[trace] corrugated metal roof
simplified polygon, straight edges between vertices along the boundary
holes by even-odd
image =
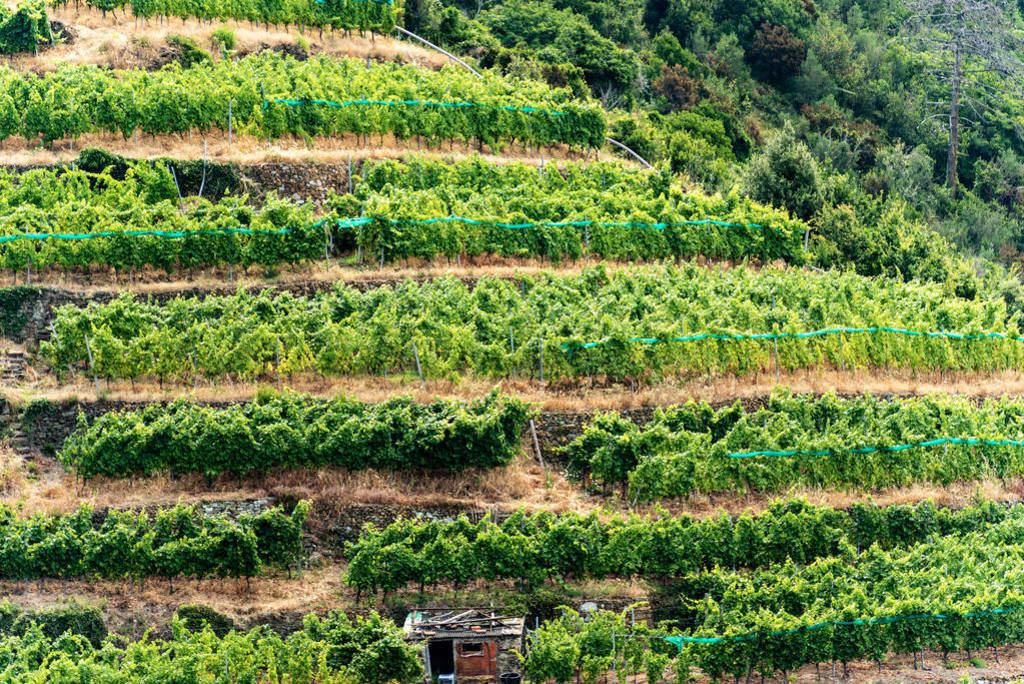
[[[462,638],[483,638],[514,637],[522,634],[525,622],[525,617],[505,616],[490,609],[460,609],[434,608],[432,609],[416,609],[410,612],[405,621],[406,638],[414,640]],[[473,626],[479,627],[474,631]]]

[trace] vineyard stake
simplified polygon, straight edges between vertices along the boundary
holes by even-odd
[[[325,269],[329,270],[330,266],[329,257],[329,228],[327,224],[325,224],[325,230],[324,228],[325,236],[324,251],[325,265]]]
[[[183,200],[178,182],[175,171],[171,165],[167,163],[167,169],[171,174],[174,181],[179,198],[179,208],[181,213],[184,214],[185,210],[184,209]]]
[[[617,681],[616,666],[616,658],[615,633],[615,628],[613,624],[611,632],[612,648],[612,665],[613,679]]]
[[[352,157],[350,153],[348,156],[347,177],[348,187],[348,194],[352,194],[353,189],[352,176]]]
[[[207,141],[204,135],[203,142],[203,165],[201,182],[198,194],[198,197],[202,198],[203,191],[205,186],[205,182],[207,169]]]
[[[513,382],[517,381],[516,372],[515,362],[514,357],[515,349],[513,331],[512,325],[510,322],[509,329],[509,333],[511,353],[513,357],[512,362],[512,372]]]
[[[844,374],[846,370],[845,361],[845,348],[843,335],[841,330],[839,333],[840,348],[841,362],[841,369]]]
[[[72,123],[72,127],[69,133],[69,137],[70,151],[73,155],[74,151],[74,129]],[[70,97],[70,112],[73,122],[74,98],[73,93]]]
[[[540,339],[539,346],[539,358],[540,384],[542,390],[543,388],[544,381],[543,372],[543,338]]]
[[[233,115],[232,106],[233,100],[229,99],[228,112],[228,148],[230,152],[232,145],[233,121]]]
[[[535,450],[539,461],[543,469],[546,471],[546,468],[539,445],[539,443],[535,426],[535,421],[531,417],[530,422],[531,432]]]
[[[100,388],[95,373],[93,355],[91,349],[91,344],[87,335],[85,339],[90,368],[96,391],[97,397],[100,393]]]
[[[280,367],[280,359],[281,343],[279,337],[277,340],[277,345],[275,350],[276,356],[276,362],[277,382],[278,390],[280,391],[282,387],[282,383]]]
[[[943,365],[940,369],[940,378],[943,383],[945,380],[945,369]],[[944,331],[944,327],[940,325],[940,340],[944,342],[945,340]]]
[[[138,147],[138,131],[137,127],[133,128],[133,132],[134,142],[137,149]],[[136,98],[134,90],[132,92],[132,101],[133,111],[136,103]]]
[[[776,383],[780,383],[780,372],[778,358],[778,338],[777,335],[773,337],[773,352],[776,375]],[[773,292],[772,297],[772,311],[775,307],[775,296]]]
[[[421,366],[420,359],[418,353],[418,349],[416,344],[415,339],[412,339],[412,346],[417,370],[421,384],[422,389],[425,391],[426,389],[422,371]]]

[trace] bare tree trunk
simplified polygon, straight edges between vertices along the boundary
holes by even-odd
[[[949,142],[947,162],[947,176],[946,181],[951,193],[951,197],[955,198],[957,190],[957,161],[959,142],[960,112],[960,100],[962,80],[962,44],[958,38],[954,59],[954,68],[952,80],[951,104],[949,126]]]

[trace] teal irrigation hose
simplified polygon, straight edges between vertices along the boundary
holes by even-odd
[[[585,227],[594,226],[615,228],[619,227],[648,228],[661,231],[674,226],[692,226],[713,225],[730,228],[764,229],[768,227],[757,224],[741,224],[709,219],[682,221],[674,224],[664,223],[622,222],[618,223],[591,221],[506,223],[455,216],[426,219],[395,219],[367,217],[335,219],[339,228],[354,228],[379,221],[397,225],[402,224],[425,225],[450,222],[461,222],[471,225],[490,225],[500,228],[517,230],[538,227]],[[61,233],[26,233],[0,236],[0,243],[24,240],[82,240],[106,237],[133,236],[178,239],[196,235],[251,234],[287,234],[298,231],[320,228],[330,220],[325,219],[317,223],[300,229],[254,229],[226,228],[210,230],[184,231],[131,230],[123,231],[109,231],[79,234]]]
[[[865,454],[879,452],[896,452],[914,448],[948,445],[989,446],[1001,446],[1024,447],[1024,441],[1008,440],[977,439],[955,438],[938,438],[931,440],[913,443],[885,446],[861,447],[812,451],[790,450],[768,450],[749,452],[734,452],[725,455],[729,458],[740,459],[759,457],[828,456],[843,454]]]
[[[887,333],[908,336],[917,336],[961,340],[1001,339],[1013,341],[1024,341],[1024,337],[1009,335],[1002,333],[959,333],[943,331],[915,331],[892,327],[881,326],[864,328],[832,328],[805,332],[724,334],[712,333],[700,333],[691,335],[665,338],[643,338],[639,337],[629,338],[627,342],[653,345],[674,342],[692,342],[706,340],[731,341],[758,340],[801,339],[840,334],[864,334]],[[622,343],[618,340],[603,340],[584,343],[561,343],[560,346],[565,350],[586,349]]]
[[[453,103],[422,100],[391,101],[371,100],[355,100],[339,102],[335,101],[315,99],[294,99],[273,98],[264,100],[262,109],[266,110],[271,102],[294,106],[310,105],[311,104],[328,106],[337,108],[355,106],[380,106],[413,107],[417,106],[443,108],[482,108],[529,113],[539,113],[554,116],[565,116],[565,112],[556,111],[526,106],[499,105],[469,102],[459,102]]]
[[[0,236],[0,243],[12,242],[22,240],[47,240],[52,239],[66,241],[95,239],[96,238],[129,236],[136,237],[158,237],[168,239],[179,239],[199,235],[214,235],[237,234],[253,235],[259,234],[282,235],[319,228],[326,224],[329,220],[325,219],[317,223],[298,229],[257,229],[229,228],[189,231],[128,230],[124,231],[108,231],[80,234],[32,233]]]

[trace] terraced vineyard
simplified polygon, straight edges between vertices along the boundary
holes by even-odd
[[[997,154],[1003,138],[979,135],[991,148],[963,174],[970,184],[912,204],[907,187],[928,182],[936,139],[899,138],[882,116],[850,124],[846,112],[875,106],[839,100],[773,118],[757,115],[766,102],[802,102],[807,88],[827,89],[839,39],[813,42],[709,2],[705,22],[731,27],[711,45],[676,38],[689,6],[634,5],[646,49],[626,59],[627,36],[600,3],[427,3],[339,0],[253,2],[93,1],[49,8],[78,26],[51,25],[41,5],[0,16],[0,47],[24,24],[25,53],[0,68],[0,255],[0,350],[0,572],[0,682],[436,682],[442,674],[540,682],[773,680],[907,681],[926,660],[990,682],[1024,675],[1024,506],[1019,505],[1024,472],[1024,289],[1018,271],[963,247],[966,232],[1000,234],[999,261],[1012,258],[1015,237],[978,208],[998,203],[1011,212],[1020,189],[997,181],[1016,158]],[[874,10],[820,6],[820,21],[872,45]],[[467,70],[386,36],[418,32],[456,53]],[[738,102],[730,91],[784,57],[788,68]],[[868,72],[914,72],[880,46]],[[634,145],[642,154],[614,159],[608,145]],[[764,5],[773,22],[804,10]],[[1005,657],[997,673],[980,659]],[[131,22],[139,36],[112,35]],[[162,33],[173,16],[183,34]]]

